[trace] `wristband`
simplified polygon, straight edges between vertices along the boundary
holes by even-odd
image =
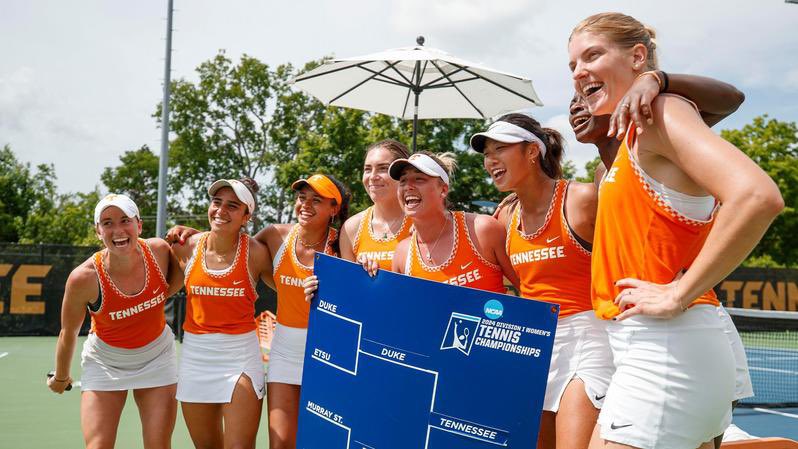
[[[669,79],[667,73],[661,70],[659,71],[662,75],[663,83],[663,87],[662,87],[660,92],[668,92],[669,86]]]
[[[664,91],[663,87],[664,87],[663,81],[657,73],[656,71],[647,71],[640,74],[636,77],[636,79],[640,78],[644,76],[649,75],[655,78],[658,84],[660,93]]]
[[[68,382],[69,380],[69,378],[63,379],[58,379],[54,377],[53,380],[56,382]]]

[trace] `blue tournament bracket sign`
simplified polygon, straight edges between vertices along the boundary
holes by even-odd
[[[300,403],[298,449],[463,449],[500,447],[535,448],[558,313],[556,305],[409,277],[381,270],[371,279],[360,265],[318,254],[314,266],[321,285],[311,307]]]

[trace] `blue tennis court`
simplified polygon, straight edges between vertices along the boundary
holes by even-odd
[[[753,436],[762,437],[780,437],[798,440],[798,407],[794,408],[767,408],[758,407],[754,408],[737,408],[734,413],[733,423],[740,428]]]
[[[757,437],[781,437],[798,440],[798,315],[794,312],[781,312],[727,309],[731,316],[740,334],[744,345],[755,396],[744,399],[734,413],[733,423],[746,432]]]

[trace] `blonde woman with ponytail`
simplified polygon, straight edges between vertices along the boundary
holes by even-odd
[[[454,155],[448,152],[438,155],[426,152],[419,152],[407,158],[398,159],[392,162],[389,169],[390,176],[399,182],[398,196],[407,217],[412,221],[413,229],[411,236],[398,244],[393,257],[392,271],[416,277],[462,286],[504,293],[503,275],[517,286],[517,280],[504,249],[504,230],[496,220],[489,216],[448,210],[447,199],[453,171],[456,167]],[[373,275],[377,268],[375,263],[369,270]]]
[[[712,438],[721,433],[729,423],[735,382],[733,356],[716,309],[718,302],[712,289],[750,253],[784,204],[777,186],[753,161],[708,128],[694,104],[681,96],[661,94],[651,102],[651,121],[627,128],[618,152],[601,183],[591,266],[591,296],[596,316],[606,320],[615,369],[589,448],[712,448]],[[570,36],[568,50],[575,88],[583,96],[592,115],[605,115],[629,107],[623,97],[639,76],[658,77],[654,33],[632,17],[614,12],[590,16],[577,25]]]
[[[542,449],[587,447],[612,374],[612,366],[605,325],[593,315],[590,297],[591,244],[596,213],[596,185],[565,181],[562,176],[563,139],[557,131],[542,127],[538,121],[526,115],[515,113],[502,116],[484,132],[476,134],[471,138],[472,149],[484,154],[484,166],[500,192],[514,192],[513,200],[502,204],[496,215],[503,228],[507,230],[506,249],[513,268],[520,281],[520,293],[522,297],[560,304],[560,312],[545,396],[538,445]]]

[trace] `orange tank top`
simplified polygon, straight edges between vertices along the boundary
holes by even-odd
[[[205,262],[205,247],[209,233],[205,232],[200,238],[196,246],[194,254],[186,269],[185,285],[187,301],[186,317],[183,328],[187,332],[195,334],[219,333],[224,334],[242,334],[255,330],[255,303],[258,297],[255,282],[251,277],[248,266],[249,237],[246,233],[239,234],[234,261],[229,267],[223,270],[209,270]]]
[[[278,251],[274,261],[273,278],[276,286],[277,300],[277,322],[284,326],[296,328],[307,328],[308,324],[310,305],[305,299],[303,284],[304,279],[313,274],[313,266],[308,266],[301,263],[296,254],[296,243],[299,225],[294,225],[286,239]],[[333,228],[329,228],[324,254],[337,256],[331,244],[337,238],[337,231]]]
[[[353,246],[353,252],[357,258],[362,255],[377,260],[379,264],[379,269],[391,270],[394,252],[398,242],[406,238],[410,235],[411,225],[411,220],[404,216],[401,227],[397,234],[389,238],[385,236],[381,238],[375,235],[372,230],[373,206],[367,209],[360,224]]]
[[[521,208],[519,203],[514,209],[509,222],[506,247],[511,263],[520,280],[520,293],[522,297],[538,299],[560,304],[559,318],[591,310],[590,290],[591,255],[575,238],[566,221],[564,204],[569,182],[565,180],[557,180],[555,191],[543,225],[532,234],[524,234],[521,229]]]
[[[642,171],[632,152],[636,138],[634,126],[631,126],[619,149],[615,161],[602,180],[599,191],[599,201],[592,257],[592,284],[591,293],[594,310],[599,318],[610,319],[618,314],[619,310],[613,301],[620,291],[613,283],[624,278],[634,278],[660,284],[671,283],[680,271],[688,269],[701,249],[711,228],[714,215],[707,221],[698,221],[684,216],[667,205],[647,183],[643,177]],[[695,299],[692,304],[720,304],[712,290]]]
[[[472,241],[466,224],[465,213],[461,211],[453,212],[454,246],[448,260],[437,266],[429,266],[421,259],[418,248],[417,233],[412,233],[405,269],[405,274],[416,277],[455,285],[496,292],[505,293],[506,289],[503,283],[503,274],[501,268],[497,265],[487,261],[479,253]]]
[[[93,263],[98,277],[101,297],[98,310],[94,311],[90,307],[91,325],[91,332],[95,333],[103,342],[115,347],[130,349],[142,347],[153,341],[162,334],[165,324],[164,306],[168,295],[168,284],[151,250],[145,241],[138,239],[137,241],[143,257],[145,266],[145,284],[141,291],[133,295],[127,295],[119,290],[113,282],[105,268],[102,257],[106,250],[96,252],[93,256]]]

